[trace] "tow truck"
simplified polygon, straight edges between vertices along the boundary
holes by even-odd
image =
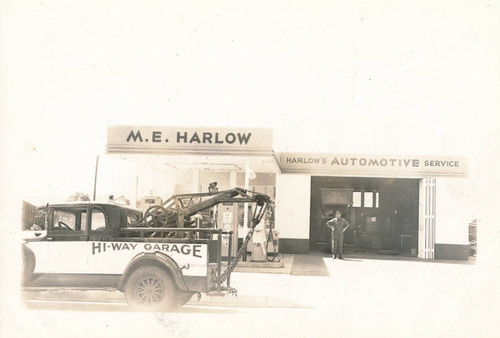
[[[23,209],[23,243],[22,247],[23,265],[22,285],[24,290],[45,290],[53,288],[103,289],[124,291],[126,301],[133,310],[146,311],[162,311],[184,305],[195,294],[236,294],[237,290],[230,286],[230,275],[243,255],[255,228],[273,205],[269,196],[239,188],[227,190],[209,189],[209,193],[175,194],[160,205],[152,206],[143,214],[140,210],[112,203],[88,202],[77,202],[52,204],[36,207],[25,202]],[[219,203],[253,203],[254,207],[247,234],[236,255],[232,257],[229,248],[227,256],[227,265],[222,263],[222,236],[233,236],[232,232],[218,228],[216,222],[206,225],[200,222],[200,213],[216,209]]]

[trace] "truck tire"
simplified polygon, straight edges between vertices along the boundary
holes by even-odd
[[[140,267],[132,272],[127,281],[124,292],[127,302],[132,309],[138,311],[157,312],[167,310],[175,306],[177,297],[174,284],[170,276],[163,268],[156,266],[149,265]]]

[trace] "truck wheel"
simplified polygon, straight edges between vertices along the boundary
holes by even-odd
[[[175,305],[176,297],[175,287],[169,275],[163,268],[155,266],[143,266],[133,271],[128,280],[124,291],[127,302],[132,309],[140,311],[150,311],[154,312],[167,310]]]

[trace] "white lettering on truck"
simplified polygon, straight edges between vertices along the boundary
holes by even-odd
[[[201,245],[197,245],[195,244],[191,245],[187,244],[180,245],[176,244],[156,243],[143,243],[142,246],[143,250],[148,251],[158,251],[168,253],[174,253],[201,258],[202,258],[201,251]],[[111,251],[116,251],[135,250],[139,243],[113,242],[92,242],[92,255],[98,254],[102,252]]]

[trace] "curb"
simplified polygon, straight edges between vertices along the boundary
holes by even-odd
[[[63,301],[86,302],[115,303],[126,303],[126,301],[123,293],[118,291],[98,290],[65,290],[61,289],[55,290],[46,289],[44,290],[22,290],[21,295],[24,301],[34,300],[45,301]]]
[[[120,303],[127,304],[123,293],[118,291],[98,290],[60,290],[23,290],[21,294],[24,301],[30,301],[71,302],[77,302]],[[304,308],[305,306],[296,304],[288,300],[273,297],[245,295],[233,296],[235,295],[216,296],[203,294],[199,300],[195,294],[186,304],[190,306],[203,306],[234,307],[291,308]]]

